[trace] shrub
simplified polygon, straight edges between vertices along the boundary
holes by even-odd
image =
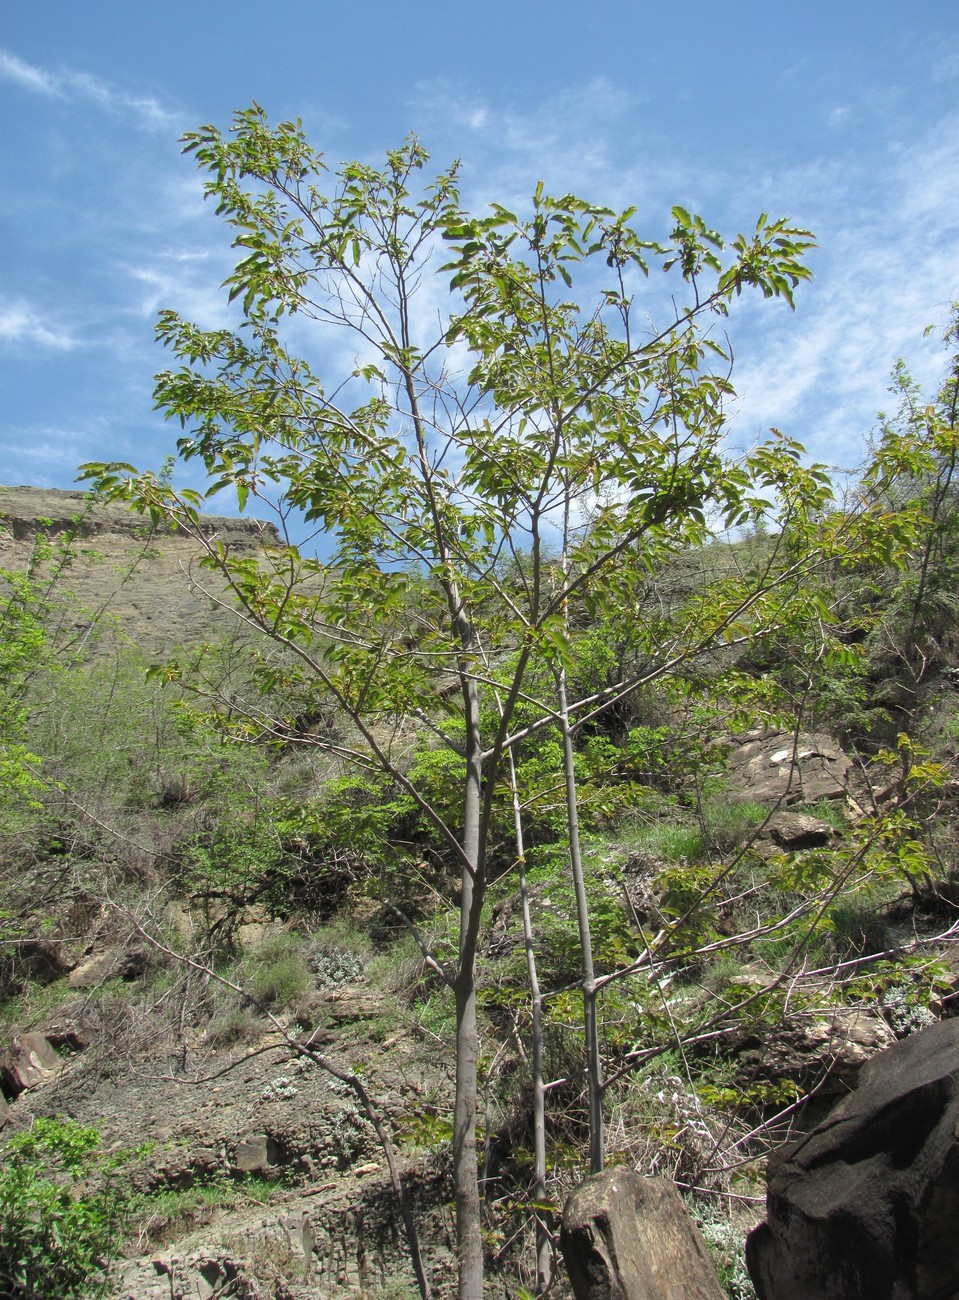
[[[110,1260],[117,1251],[126,1210],[126,1199],[113,1177],[117,1161],[106,1159],[99,1151],[100,1136],[96,1130],[67,1120],[37,1118],[30,1130],[11,1139],[0,1172],[0,1282],[5,1300],[30,1300],[54,1296],[61,1300],[106,1295]]]
[[[291,1007],[309,990],[313,982],[302,939],[297,935],[286,932],[268,938],[240,964],[238,975],[257,1002],[279,1009]]]

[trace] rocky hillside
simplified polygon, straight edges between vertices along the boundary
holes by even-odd
[[[116,1269],[89,1282],[117,1300],[226,1296],[279,1300],[364,1296],[404,1300],[417,1292],[402,1204],[409,1210],[435,1300],[454,1295],[450,1163],[453,1007],[443,968],[456,932],[456,878],[429,828],[395,785],[349,775],[314,745],[315,719],[245,745],[230,744],[186,696],[143,680],[143,660],[233,626],[197,570],[195,547],[114,507],[88,506],[82,494],[3,488],[0,569],[25,572],[41,533],[52,542],[75,531],[74,554],[41,612],[96,630],[65,658],[35,624],[14,624],[31,663],[7,662],[9,753],[26,752],[3,810],[0,845],[0,1141],[15,1143],[41,1118],[95,1128],[125,1190]],[[885,658],[874,656],[876,679],[814,682],[794,720],[727,726],[728,702],[711,699],[709,679],[643,700],[643,710],[581,744],[583,815],[598,975],[611,978],[601,1001],[609,1160],[673,1178],[688,1195],[728,1297],[749,1298],[741,1240],[763,1216],[765,1156],[853,1088],[865,1060],[957,1009],[959,702],[952,642],[943,637],[939,666],[920,681],[922,704],[871,731]],[[520,894],[510,848],[498,857],[481,957],[485,1218],[491,1296],[521,1296],[532,1287],[536,1214],[550,1229],[556,1299],[569,1294],[557,1250],[558,1207],[587,1169],[578,952],[573,897],[553,804],[539,795],[531,820],[529,899],[546,1002],[544,1039],[551,1160],[549,1203],[533,1204],[529,1013]],[[447,777],[426,732],[409,734],[409,762],[441,797]],[[254,556],[264,525],[212,518],[210,531]],[[556,783],[547,746],[532,753],[525,778],[540,791]],[[92,1162],[81,1194],[95,1197],[117,1175]],[[61,1166],[65,1129],[51,1140],[48,1173]],[[793,688],[789,645],[780,647],[782,678]],[[776,663],[745,663],[744,672],[775,674]],[[336,717],[324,724],[339,744],[347,737]],[[119,633],[101,631],[102,609]]]
[[[222,585],[198,567],[197,546],[185,536],[156,525],[120,506],[93,501],[87,492],[0,485],[0,569],[23,570],[29,563],[39,532],[55,543],[75,536],[74,555],[60,581],[60,590],[74,599],[73,620],[79,628],[93,615],[105,611],[127,641],[148,656],[228,633],[235,620],[215,603],[223,594]],[[207,533],[237,552],[254,552],[263,535],[273,536],[273,526],[254,519],[208,516]]]

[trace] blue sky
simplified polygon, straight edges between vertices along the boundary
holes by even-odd
[[[120,459],[156,469],[176,436],[151,409],[152,374],[167,362],[152,333],[157,310],[170,306],[208,326],[225,320],[220,283],[231,268],[228,236],[202,201],[199,177],[178,146],[179,134],[207,121],[226,127],[233,111],[257,99],[275,120],[298,116],[330,161],[376,157],[415,130],[440,166],[459,156],[467,202],[521,204],[538,182],[616,207],[637,205],[636,225],[650,238],[666,234],[672,203],[694,208],[725,234],[751,228],[760,211],[789,216],[816,232],[815,281],[800,288],[794,315],[783,304],[743,303],[728,323],[737,358],[733,438],[743,446],[776,423],[827,462],[850,468],[859,461],[895,359],[904,354],[924,384],[935,384],[943,357],[925,325],[943,326],[959,288],[959,8],[954,0],[818,0],[796,7],[754,3],[659,5],[594,0],[592,6],[489,0],[481,6],[307,3],[291,0],[272,12],[247,0],[136,5],[127,0],[41,1],[8,7],[0,36],[0,223],[0,481],[67,488],[85,459]]]

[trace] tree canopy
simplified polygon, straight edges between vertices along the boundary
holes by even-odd
[[[175,489],[169,477],[113,463],[84,467],[104,493],[197,535],[208,566],[228,582],[242,618],[283,650],[254,662],[259,696],[234,697],[215,681],[200,684],[229,734],[310,744],[361,770],[385,772],[431,826],[460,874],[457,958],[443,969],[457,999],[457,1096],[453,1139],[461,1297],[482,1296],[483,1256],[477,1147],[477,954],[482,932],[494,820],[514,763],[548,733],[568,738],[639,690],[712,654],[796,628],[829,641],[833,598],[809,578],[890,544],[878,493],[853,532],[848,514],[836,510],[824,468],[805,464],[801,445],[777,433],[737,460],[725,445],[725,410],[733,390],[725,321],[743,292],[787,302],[806,278],[810,233],[763,213],[752,232],[725,239],[697,215],[674,207],[663,239],[644,238],[634,230],[635,208],[620,212],[536,187],[525,214],[494,204],[478,216],[462,207],[456,166],[424,180],[427,154],[412,137],[377,167],[355,161],[332,171],[295,122],[272,126],[257,105],[237,114],[228,134],[207,126],[184,138],[238,253],[225,288],[241,315],[236,329],[204,330],[170,310],[162,312],[157,333],[177,364],[157,376],[156,405],[183,427],[177,456],[203,468],[204,490]],[[752,566],[734,568],[648,621],[639,597],[645,577],[679,554],[706,546],[720,529],[764,525],[773,539]],[[203,530],[201,501],[225,488],[246,508],[273,509],[280,533],[257,558],[239,557]],[[645,626],[644,648],[621,673],[590,674],[591,628],[601,621]],[[425,729],[448,758],[441,796],[429,764],[409,764],[411,728]],[[568,844],[576,868],[575,780],[567,783]],[[597,992],[585,932],[582,984],[587,1008]],[[326,731],[297,723],[332,709],[346,723]],[[671,297],[649,284],[666,271]]]

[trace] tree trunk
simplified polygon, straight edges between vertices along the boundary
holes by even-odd
[[[483,1300],[484,1280],[481,1197],[479,1188],[476,1131],[477,1101],[477,1069],[479,1054],[475,969],[482,907],[485,894],[485,851],[481,825],[482,809],[482,754],[479,721],[479,698],[476,683],[464,673],[463,688],[467,737],[467,770],[464,803],[463,836],[464,863],[461,875],[460,942],[458,971],[455,983],[456,1013],[456,1069],[453,1148],[459,1284],[458,1300]]]
[[[534,1148],[534,1199],[541,1204],[547,1198],[547,1185],[545,1110],[545,1091],[543,1073],[542,992],[539,984],[527,880],[521,806],[516,778],[514,757],[511,749],[508,756],[522,906],[523,937],[531,999],[531,1059]],[[551,1279],[551,1241],[543,1210],[537,1207],[534,1214],[536,1226],[536,1294],[540,1295],[548,1289]]]
[[[590,1142],[590,1171],[594,1174],[603,1171],[605,1158],[602,1100],[602,1076],[597,1017],[596,992],[589,917],[581,850],[572,733],[569,719],[565,672],[562,668],[557,674],[557,687],[563,746],[570,862],[574,886],[581,953],[582,983],[587,1064]]]

